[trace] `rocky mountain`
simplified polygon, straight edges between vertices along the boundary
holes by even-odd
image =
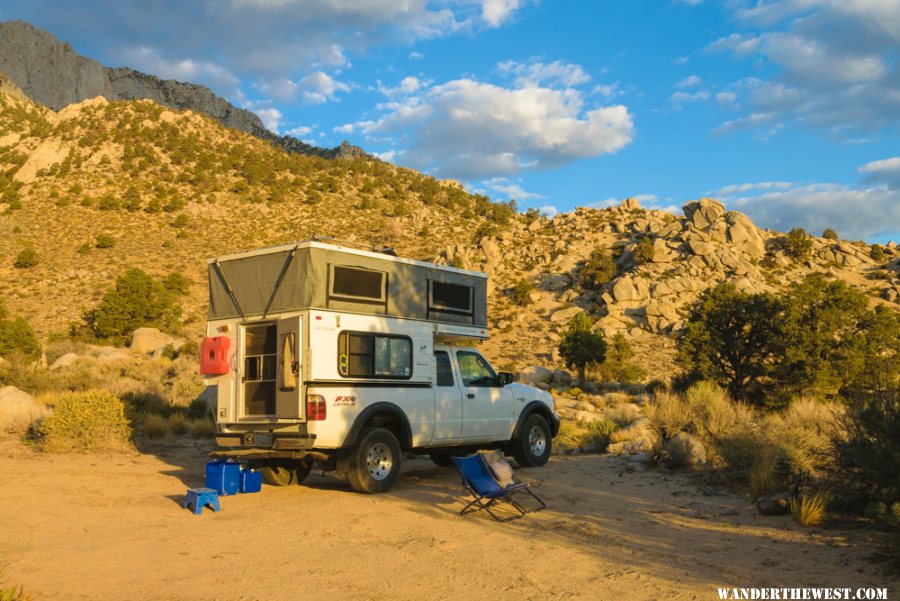
[[[687,203],[681,215],[641,208],[634,198],[607,209],[582,208],[550,218],[516,213],[508,206],[467,192],[455,182],[439,181],[416,172],[360,157],[337,162],[288,152],[192,111],[174,111],[149,100],[108,102],[100,97],[55,111],[20,96],[0,94],[0,292],[13,315],[27,315],[40,336],[62,334],[92,306],[124,270],[135,265],[159,277],[180,271],[192,282],[184,300],[186,334],[201,335],[206,306],[205,260],[211,256],[324,235],[365,245],[389,244],[403,255],[487,271],[491,276],[489,314],[492,336],[483,346],[504,370],[538,364],[561,366],[555,350],[569,318],[584,310],[607,337],[621,332],[636,349],[638,361],[654,378],[674,373],[674,341],[683,327],[687,309],[704,289],[727,280],[746,290],[781,290],[805,274],[817,272],[848,282],[869,294],[872,302],[900,309],[900,251],[893,245],[876,249],[867,244],[809,236],[803,257],[792,256],[785,234],[758,228],[746,217],[709,198]],[[16,269],[15,258],[28,246],[37,251],[37,265]]]
[[[157,78],[125,67],[109,68],[74,51],[69,43],[62,42],[50,33],[22,21],[0,22],[0,69],[33,101],[59,111],[69,105],[100,96],[110,101],[147,99],[177,110],[190,110],[208,115],[224,126],[243,131],[282,147],[289,151],[332,158],[362,155],[365,151],[345,143],[331,150],[315,147],[290,136],[279,136],[266,129],[258,116],[253,112],[236,107],[204,86]]]

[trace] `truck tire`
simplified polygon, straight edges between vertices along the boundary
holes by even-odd
[[[362,493],[380,493],[389,491],[395,484],[401,468],[401,454],[399,442],[396,437],[391,431],[384,428],[373,428],[362,431],[352,453],[347,471],[348,482],[353,490]]]
[[[302,461],[281,460],[267,462],[259,468],[262,474],[263,481],[268,484],[274,486],[283,486],[298,485],[303,482],[310,472],[312,466],[306,464]]]
[[[535,413],[527,418],[519,438],[512,441],[511,448],[512,454],[518,464],[523,467],[537,467],[545,465],[550,458],[552,440],[551,431],[546,419],[539,414]]]

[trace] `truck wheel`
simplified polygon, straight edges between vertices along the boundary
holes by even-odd
[[[347,472],[348,481],[353,490],[363,493],[379,493],[389,491],[394,485],[399,475],[401,464],[401,458],[400,447],[396,437],[391,431],[383,428],[375,428],[362,431],[351,457]]]
[[[521,436],[512,442],[511,448],[513,456],[518,464],[523,467],[537,467],[545,465],[550,457],[552,440],[550,427],[542,416],[535,413],[526,419]]]
[[[310,472],[312,466],[306,464],[302,461],[283,460],[268,462],[260,468],[263,479],[267,484],[275,486],[284,486],[297,485],[303,482]]]
[[[430,454],[430,456],[433,463],[440,467],[452,467],[453,465],[452,454],[447,452],[437,452]]]

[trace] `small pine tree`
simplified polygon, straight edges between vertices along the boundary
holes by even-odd
[[[592,290],[598,288],[613,279],[617,272],[618,267],[612,255],[606,249],[600,248],[596,248],[591,254],[580,271],[581,287],[586,290]]]
[[[123,341],[137,328],[146,326],[170,329],[175,326],[182,309],[175,304],[173,294],[160,283],[140,269],[131,268],[116,280],[115,288],[106,292],[101,300],[100,305],[82,316],[86,327],[96,338]]]
[[[802,228],[793,228],[783,239],[783,244],[784,252],[796,262],[804,261],[810,256],[812,248],[812,241],[806,231]]]
[[[588,366],[603,363],[606,353],[607,345],[601,334],[591,332],[592,324],[590,318],[582,311],[574,316],[568,325],[567,331],[559,346],[559,351],[567,366],[577,370],[579,379],[582,385],[585,381],[585,373]]]
[[[644,236],[634,247],[633,252],[634,261],[635,265],[642,265],[653,261],[654,254],[654,246],[652,238],[648,236]]]
[[[822,232],[822,237],[829,240],[836,240],[839,238],[837,232],[831,228],[827,228]]]
[[[871,246],[870,257],[875,261],[879,263],[885,261],[885,253],[881,245],[875,244]]]
[[[105,234],[101,234],[97,236],[95,243],[96,248],[101,249],[108,249],[114,247],[115,243],[115,239],[111,235]]]

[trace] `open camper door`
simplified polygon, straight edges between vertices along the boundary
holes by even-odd
[[[302,381],[301,372],[302,358],[301,354],[302,346],[302,316],[295,316],[289,318],[278,320],[277,327],[278,353],[277,358],[276,417],[280,419],[302,419]]]

